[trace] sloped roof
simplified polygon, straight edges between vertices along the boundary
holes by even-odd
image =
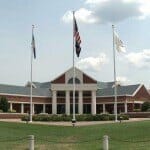
[[[122,86],[118,86],[117,89],[117,94],[118,96],[133,95],[139,87],[140,85],[141,84],[138,84],[134,85]],[[107,87],[109,88],[98,89],[96,95],[99,97],[101,97],[114,96],[114,87]]]
[[[114,84],[114,82],[100,82],[98,81],[97,83],[98,89],[111,88],[112,88],[112,87]]]
[[[50,90],[50,87],[51,83],[49,82],[41,82],[43,83],[37,82],[33,82],[33,83],[36,87],[37,88],[49,88]]]
[[[19,86],[9,85],[0,84],[0,93],[5,94],[20,95],[30,96],[30,87]],[[49,97],[51,96],[50,90],[47,88],[33,88],[32,90],[33,96]]]

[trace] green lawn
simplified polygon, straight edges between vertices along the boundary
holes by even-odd
[[[26,124],[12,123],[8,123],[0,122],[0,150],[28,150],[28,141],[27,136],[31,134],[35,135],[35,150],[102,150],[102,139],[103,135],[108,135],[110,138],[110,150],[150,150],[150,121],[144,121],[142,122],[120,123],[114,124],[96,125],[92,126],[80,127],[68,127],[56,126],[36,125]]]

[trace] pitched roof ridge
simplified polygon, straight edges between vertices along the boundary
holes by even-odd
[[[130,84],[128,85],[120,85],[121,87],[125,87],[136,86],[140,86],[142,84]]]
[[[4,84],[0,84],[0,86],[5,86],[18,87],[24,87],[26,86],[16,85]]]

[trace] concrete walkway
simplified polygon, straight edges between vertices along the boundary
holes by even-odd
[[[83,122],[78,122],[77,121],[76,126],[86,126],[93,125],[104,124],[117,123],[113,121],[81,121]],[[31,124],[36,124],[45,125],[60,126],[72,126],[72,123],[70,122],[45,122],[33,121],[32,123],[28,122]],[[128,120],[124,120],[121,122],[131,122],[142,121],[149,120],[150,122],[150,118],[131,118]],[[19,120],[21,119],[0,119],[0,122],[10,122],[23,123],[27,123],[24,121]]]

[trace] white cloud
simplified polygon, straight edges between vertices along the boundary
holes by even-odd
[[[89,24],[98,22],[98,18],[95,16],[93,12],[84,8],[81,8],[77,11],[76,11],[75,15],[77,19],[81,22]],[[63,21],[67,23],[71,22],[73,18],[72,11],[67,11],[62,18]]]
[[[150,16],[150,1],[148,0],[85,0],[85,8],[80,8],[76,13],[76,17],[81,21],[84,23],[107,23],[114,23],[122,21],[129,18],[145,19],[146,17]],[[66,22],[70,22],[71,18],[71,11],[67,11],[63,17],[62,19]]]
[[[67,11],[62,18],[63,21],[67,23],[71,22],[73,18],[72,11]]]
[[[84,3],[89,4],[96,4],[101,2],[110,1],[108,0],[86,0],[86,2]]]
[[[122,76],[118,76],[116,79],[118,83],[122,85],[122,84],[126,85],[131,81],[126,77]]]
[[[150,15],[150,1],[148,0],[139,0],[141,4],[141,7],[139,8],[143,15],[138,18],[140,19],[144,19],[148,16]]]
[[[93,71],[96,72],[100,70],[102,66],[103,65],[107,63],[108,63],[109,60],[108,59],[104,53],[102,53],[97,57],[90,57],[84,58],[77,62],[77,65],[80,69]]]
[[[129,61],[128,62],[138,68],[146,68],[144,67],[149,68],[150,68],[150,49],[145,49],[147,50],[143,50],[140,52],[135,53],[137,52],[128,53],[126,56],[125,54],[125,58]]]
[[[130,2],[130,3],[123,0],[107,0],[103,1],[95,1],[95,3],[92,3],[92,8],[95,13],[95,14],[99,19],[100,17],[101,23],[112,23],[122,21],[128,18],[133,17],[137,17],[142,16],[142,13],[139,8],[140,8],[140,3],[138,1],[134,1]]]

